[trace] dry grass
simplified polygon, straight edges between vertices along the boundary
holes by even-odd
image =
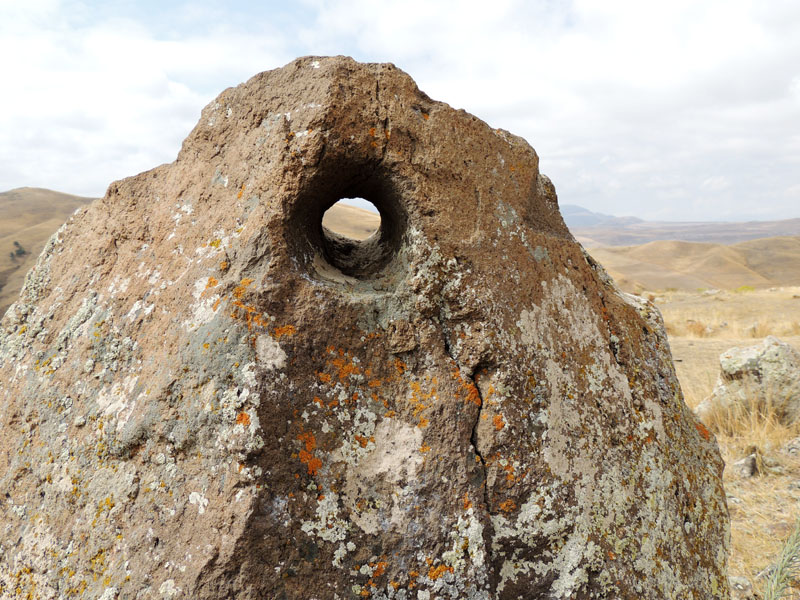
[[[776,561],[785,541],[791,534],[800,513],[800,455],[791,455],[780,449],[789,441],[800,436],[800,425],[787,426],[781,423],[769,403],[765,404],[752,394],[752,405],[745,410],[719,411],[708,418],[706,425],[715,433],[725,464],[729,465],[753,453],[757,456],[761,474],[747,479],[738,478],[731,468],[726,468],[724,478],[731,518],[731,542],[730,573],[749,578],[757,591],[761,593],[767,580],[760,574]],[[696,293],[672,291],[653,294],[665,319],[677,372],[687,403],[692,409],[711,394],[719,372],[719,355],[730,347],[755,345],[766,335],[774,335],[800,349],[800,287],[770,290],[740,290],[736,292]]]
[[[757,456],[758,476],[742,479],[727,467],[724,476],[731,519],[731,542],[730,573],[750,578],[756,589],[762,589],[766,579],[758,576],[774,563],[786,539],[792,531],[798,516],[797,506],[800,499],[800,488],[797,484],[800,477],[800,458],[780,450],[788,441],[800,436],[800,428],[797,424],[790,426],[781,424],[769,407],[753,407],[752,411],[721,411],[711,417],[706,424],[715,432],[726,466],[753,453]]]
[[[672,337],[736,339],[761,339],[768,335],[783,337],[800,336],[800,287],[758,290],[699,292],[695,293],[680,291],[665,292],[657,295],[651,293],[664,316],[668,332]]]

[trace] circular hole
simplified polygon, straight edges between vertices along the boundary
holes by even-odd
[[[342,198],[332,206],[323,214],[322,226],[329,231],[349,239],[360,241],[365,240],[377,232],[381,224],[381,216],[374,204],[363,198]]]
[[[317,176],[306,181],[295,198],[289,213],[287,240],[298,263],[303,265],[317,278],[342,283],[341,275],[369,282],[371,286],[391,287],[402,272],[408,218],[404,198],[409,191],[406,183],[379,170],[366,171],[356,164],[347,162],[319,172]]]

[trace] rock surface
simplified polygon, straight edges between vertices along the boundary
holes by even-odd
[[[771,410],[783,424],[796,423],[800,417],[800,354],[791,346],[772,336],[768,336],[760,344],[744,348],[733,347],[720,355],[720,373],[712,395],[697,406],[697,415],[704,420],[713,418],[712,413],[719,410],[747,411],[754,410]]]
[[[756,596],[753,590],[752,585],[748,579],[744,577],[735,576],[731,576],[729,580],[731,591],[731,600],[756,600]]]
[[[650,302],[622,294],[570,235],[560,216],[552,183],[538,171],[538,157],[526,141],[425,96],[407,75],[391,65],[361,64],[341,58],[302,58],[226,91],[206,108],[175,162],[111,185],[105,197],[77,213],[49,242],[0,328],[0,413],[4,433],[0,456],[1,594],[47,598],[331,599],[727,598],[728,519],[717,443],[684,405],[659,314]],[[382,212],[380,233],[360,244],[326,233],[320,224],[324,210],[341,197],[365,197]]]

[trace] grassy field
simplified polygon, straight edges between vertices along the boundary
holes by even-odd
[[[783,448],[788,441],[800,436],[800,426],[785,427],[768,415],[745,418],[721,418],[719,422],[706,424],[714,431],[727,466],[756,451],[763,471],[761,475],[745,479],[736,477],[732,469],[726,468],[724,478],[731,518],[732,546],[730,561],[730,574],[748,577],[758,591],[763,587],[764,579],[757,576],[773,563],[785,539],[789,536],[800,513],[800,452],[792,455]],[[719,370],[719,354],[734,346],[743,347],[757,344],[767,335],[774,335],[800,350],[800,286],[756,290],[746,287],[733,291],[700,292],[672,291],[643,294],[654,299],[664,316],[677,373],[688,405],[693,408],[712,392]]]

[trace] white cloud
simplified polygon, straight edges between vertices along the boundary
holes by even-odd
[[[176,6],[166,15],[146,3],[139,13],[101,12],[95,6],[55,0],[20,3],[0,0],[0,53],[13,59],[0,63],[0,77],[14,93],[0,95],[0,190],[19,185],[40,185],[79,193],[100,194],[108,182],[173,159],[181,142],[198,117],[200,108],[221,90],[303,54],[353,54],[358,60],[391,61],[411,74],[426,93],[527,138],[540,154],[542,169],[553,178],[563,203],[580,204],[600,212],[675,219],[784,218],[800,214],[796,193],[800,155],[800,35],[800,5],[790,0],[760,3],[749,0],[674,0],[664,3],[623,0],[526,1],[308,0],[293,4],[247,3],[223,7],[202,1]]]

